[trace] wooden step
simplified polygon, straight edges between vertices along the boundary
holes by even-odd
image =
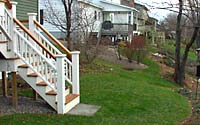
[[[57,93],[53,90],[49,91],[45,94],[50,95],[57,95]]]
[[[35,84],[38,86],[49,86],[44,82],[40,82]]]
[[[29,74],[26,76],[31,77],[37,77],[39,76],[35,73],[30,73],[32,74]]]
[[[80,95],[78,94],[68,94],[65,98],[65,105],[72,101],[73,100]],[[56,103],[57,105],[57,102]]]
[[[73,100],[80,95],[78,94],[68,94],[65,99],[66,99],[65,102],[65,104],[67,104]]]
[[[16,57],[12,58],[7,58],[4,60],[14,60],[21,59],[19,57]]]
[[[46,94],[49,95],[57,95],[57,93],[53,90],[48,91]],[[69,86],[64,89],[66,90],[72,86]]]
[[[28,68],[28,65],[27,64],[23,64],[23,65],[18,66],[18,68]]]
[[[14,57],[16,58],[0,58],[0,60],[16,60],[21,58],[18,57]]]
[[[0,41],[0,44],[3,43],[1,44],[6,43],[9,41]]]
[[[28,65],[26,64],[24,64],[17,67],[21,68],[28,68]],[[38,64],[37,62],[33,63],[31,65],[37,66]],[[39,63],[39,65],[40,64],[42,63]]]

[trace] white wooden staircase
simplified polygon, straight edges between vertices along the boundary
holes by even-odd
[[[7,8],[5,2],[0,0],[0,63],[0,67],[1,71],[16,71],[36,92],[53,108],[60,114],[66,113],[79,103],[80,103],[79,76],[79,51],[70,52],[54,37],[44,28],[36,21],[36,14],[32,13],[29,13],[29,30],[16,18],[16,2],[11,2],[12,6],[12,10]],[[56,46],[59,46],[62,50],[57,49]],[[45,33],[45,36],[41,34],[41,32]],[[64,50],[64,54],[62,53]]]

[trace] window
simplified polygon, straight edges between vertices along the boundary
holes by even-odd
[[[101,12],[98,12],[98,20],[100,20],[101,16]]]
[[[128,24],[131,24],[131,16],[129,14],[128,19]]]
[[[44,10],[42,8],[40,11],[40,24],[43,25],[44,23]]]
[[[131,24],[131,12],[129,12],[128,15],[128,24]]]
[[[94,11],[94,19],[97,20],[97,11]]]
[[[113,24],[114,22],[114,13],[110,13],[110,20]]]

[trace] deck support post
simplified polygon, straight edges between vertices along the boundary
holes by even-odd
[[[11,72],[12,80],[12,105],[16,108],[18,104],[18,100],[17,89],[17,85],[16,76],[16,72],[12,71],[14,72]]]
[[[33,89],[32,88],[33,94],[33,98],[34,100],[38,100],[38,96],[37,92]]]
[[[8,96],[8,83],[7,85],[8,81],[7,83],[6,71],[2,71],[2,88],[3,96],[6,97]]]

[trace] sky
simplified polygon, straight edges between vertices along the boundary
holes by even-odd
[[[135,2],[140,3],[146,5],[146,7],[150,9],[149,11],[150,12],[148,12],[150,16],[154,17],[160,21],[164,19],[167,15],[168,13],[169,15],[170,11],[158,9],[151,9],[153,7],[147,6],[149,5],[159,7],[168,6],[165,4],[160,4],[165,2],[175,4],[179,3],[178,2],[178,0],[135,0]]]

